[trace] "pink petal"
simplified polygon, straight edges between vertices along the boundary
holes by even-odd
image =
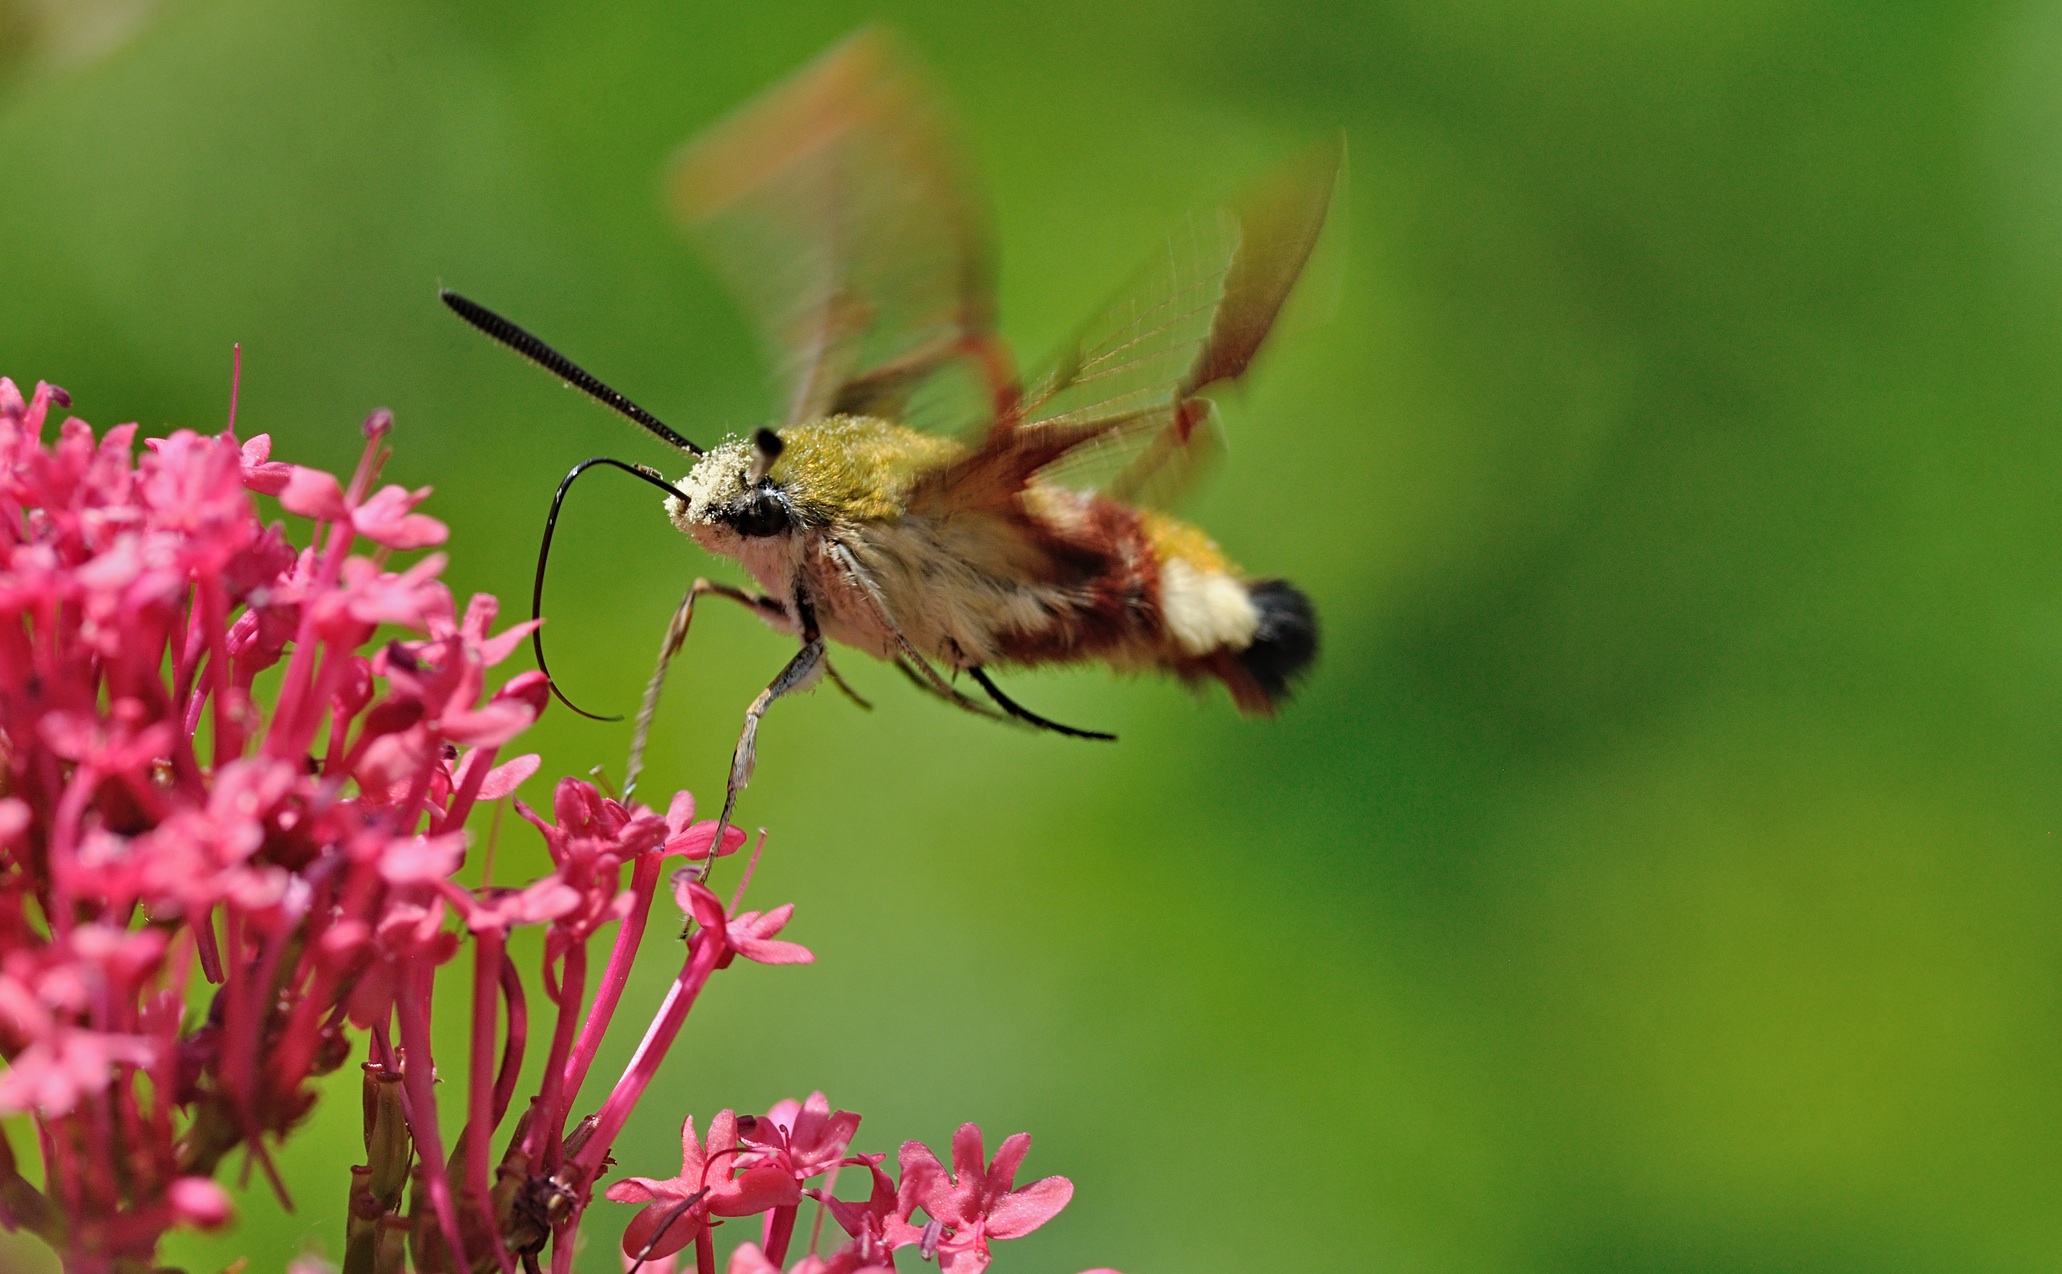
[[[1009,1136],[997,1151],[985,1175],[987,1190],[994,1194],[1005,1194],[1012,1188],[1017,1171],[1032,1144],[1030,1134],[1021,1132]]]
[[[945,1169],[927,1145],[911,1139],[901,1146],[899,1154],[901,1181],[898,1191],[896,1214],[905,1221],[918,1207],[937,1216],[933,1204],[942,1193],[950,1194]]]
[[[797,1124],[797,1118],[804,1106],[793,1099],[785,1099],[772,1106],[765,1117],[765,1121],[783,1130],[792,1136]],[[822,1093],[812,1094],[812,1100],[822,1099]]]
[[[709,1205],[711,1214],[726,1217],[739,1217],[753,1215],[781,1206],[792,1206],[800,1202],[800,1187],[786,1169],[771,1164],[762,1164],[749,1169],[732,1181],[720,1185],[711,1193]]]
[[[462,745],[499,747],[521,733],[534,722],[536,714],[527,704],[514,700],[491,701],[479,710],[445,714],[437,723],[438,730],[447,738]]]
[[[680,1208],[678,1199],[660,1199],[650,1204],[634,1218],[623,1234],[622,1251],[631,1257],[663,1258],[678,1252],[694,1240],[705,1224],[699,1207]]]
[[[673,1192],[677,1187],[675,1182],[641,1178],[624,1179],[611,1185],[604,1193],[604,1197],[611,1201],[621,1203],[646,1203],[661,1198],[677,1198]]]
[[[982,1133],[976,1124],[969,1122],[962,1125],[955,1133],[952,1146],[953,1172],[959,1185],[978,1190],[986,1176],[986,1161]]]
[[[346,514],[346,509],[342,487],[334,475],[304,466],[294,466],[292,474],[279,494],[282,506],[290,512],[317,520],[338,520]]]
[[[734,1251],[727,1267],[727,1274],[781,1274],[780,1267],[771,1262],[757,1245],[747,1241]]]
[[[211,1179],[189,1176],[180,1178],[169,1187],[166,1197],[174,1215],[181,1224],[204,1231],[222,1228],[233,1219],[233,1208],[227,1193]]]
[[[533,620],[514,625],[497,635],[483,639],[478,643],[482,662],[489,666],[498,665],[510,656],[525,638],[542,625],[542,620]]]
[[[706,858],[715,835],[715,820],[711,819],[694,824],[665,840],[663,852],[665,856],[681,856],[694,860]],[[720,856],[734,853],[745,842],[746,834],[742,828],[731,826],[725,828],[724,843]],[[692,814],[692,798],[688,797],[688,814]]]
[[[369,498],[351,516],[354,529],[375,542],[396,550],[407,550],[443,543],[448,537],[448,529],[440,522],[425,515],[411,514],[410,510],[431,492],[427,486],[412,492],[396,485],[388,485]]]
[[[728,1107],[719,1111],[712,1119],[708,1136],[705,1145],[706,1153],[713,1158],[718,1152],[734,1149],[738,1145],[735,1112]]]
[[[692,793],[681,789],[671,798],[665,818],[669,833],[676,834],[693,824],[696,804]]]
[[[949,1274],[982,1274],[992,1260],[984,1245],[975,1243],[963,1246],[957,1245],[941,1245],[937,1255],[940,1270]]]
[[[463,858],[465,839],[463,831],[435,837],[414,836],[394,839],[380,858],[380,873],[389,883],[398,885],[433,884],[448,878],[457,868]]]
[[[541,765],[541,757],[537,754],[526,754],[517,757],[489,771],[483,780],[478,796],[479,801],[493,801],[509,795],[537,772]]]
[[[1059,1213],[1071,1199],[1074,1189],[1069,1178],[1055,1175],[1040,1180],[1007,1195],[989,1212],[988,1235],[998,1239],[1011,1239],[1030,1233]]]
[[[781,940],[734,938],[731,944],[737,953],[754,962],[769,965],[788,965],[812,963],[815,958],[811,950],[800,944]]]
[[[258,434],[241,446],[240,462],[244,487],[262,494],[277,496],[283,491],[291,478],[294,466],[270,461],[271,440],[268,434]]]
[[[681,1132],[682,1154],[682,1167],[680,1180],[695,1182],[688,1189],[698,1188],[706,1167],[706,1159],[702,1144],[697,1136],[692,1115],[684,1119]]]
[[[721,940],[728,941],[726,913],[721,902],[700,883],[684,878],[675,887],[675,896],[678,904],[708,930]]]

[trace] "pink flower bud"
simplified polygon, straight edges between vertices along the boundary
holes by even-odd
[[[342,486],[332,474],[302,466],[294,466],[292,473],[284,485],[279,496],[282,506],[292,513],[313,519],[334,521],[343,517],[347,513]]]
[[[530,707],[533,720],[543,712],[550,699],[550,684],[548,676],[541,671],[531,670],[517,675],[502,686],[494,695],[495,700],[520,702]]]
[[[167,1200],[178,1223],[203,1231],[219,1229],[233,1220],[234,1210],[227,1193],[211,1179],[188,1176],[174,1181],[167,1191]]]

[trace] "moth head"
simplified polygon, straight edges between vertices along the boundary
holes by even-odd
[[[681,530],[752,540],[784,535],[796,529],[798,522],[794,506],[783,486],[771,474],[785,445],[773,430],[761,427],[748,439],[731,439],[707,452],[677,485],[678,495],[668,501],[668,513]]]

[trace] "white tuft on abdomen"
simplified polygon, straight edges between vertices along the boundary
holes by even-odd
[[[1200,658],[1222,649],[1240,651],[1250,646],[1258,629],[1259,613],[1242,582],[1223,572],[1200,569],[1178,557],[1162,563],[1160,581],[1162,621],[1177,647],[1186,655]]]

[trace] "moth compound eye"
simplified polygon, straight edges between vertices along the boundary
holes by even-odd
[[[767,537],[782,534],[791,529],[791,522],[784,501],[774,489],[761,486],[748,493],[738,504],[733,524],[738,533],[747,537]]]

